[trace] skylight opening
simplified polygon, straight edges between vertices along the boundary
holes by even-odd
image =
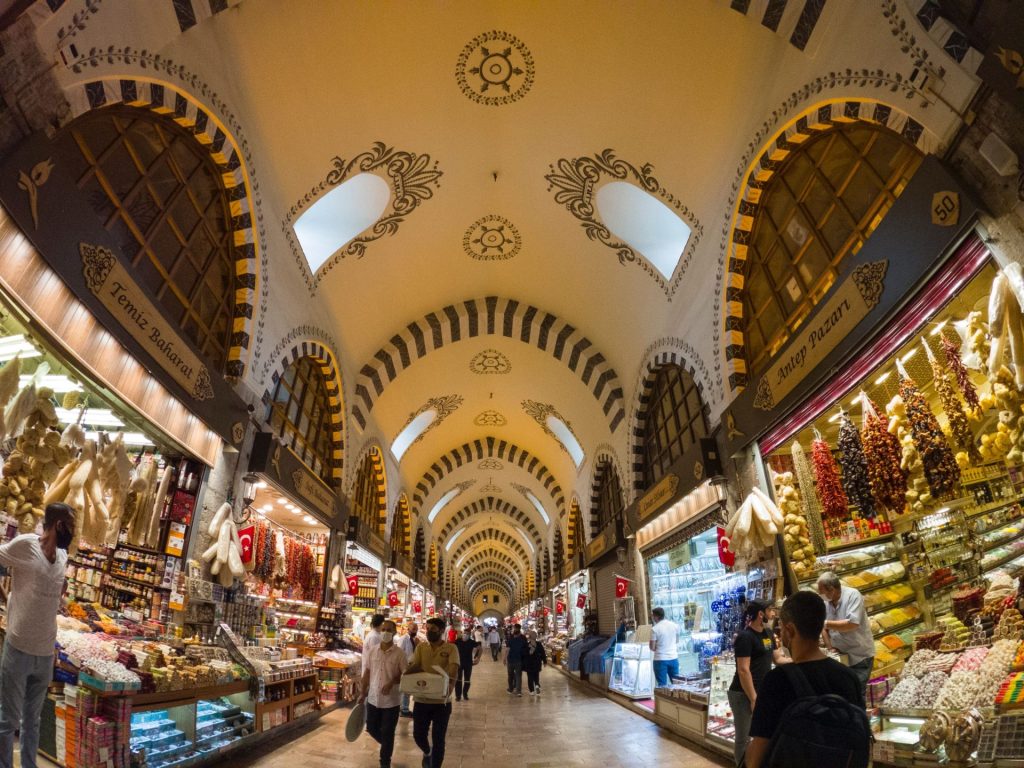
[[[527,535],[520,529],[516,529],[529,548],[531,553],[531,554],[535,554],[536,551],[534,546]]]
[[[627,182],[618,181],[605,184],[596,192],[596,206],[604,223],[612,233],[646,258],[666,280],[670,280],[690,238],[691,228],[658,198]]]
[[[391,450],[396,460],[400,461],[406,451],[430,426],[438,415],[436,409],[431,408],[416,416],[399,434],[392,443]]]
[[[446,546],[446,551],[450,551],[453,545],[460,535],[465,531],[468,526],[463,526],[457,531],[453,534]]]
[[[528,491],[527,490],[526,495],[529,500],[537,510],[546,525],[550,523],[549,517],[542,504],[532,492]]]
[[[546,425],[562,444],[570,455],[577,469],[580,467],[584,459],[584,451],[572,432],[564,422],[552,415],[548,415],[545,420]]]
[[[434,506],[428,516],[429,522],[433,523],[435,519],[442,509],[456,496],[460,493],[460,489],[456,487],[445,493]]]
[[[294,230],[311,270],[314,274],[332,255],[378,220],[386,209],[391,198],[391,190],[387,182],[375,174],[361,173],[337,186],[317,200],[295,221]]]

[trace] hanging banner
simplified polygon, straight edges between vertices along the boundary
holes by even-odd
[[[422,604],[420,600],[414,600],[413,603],[413,612],[419,614],[417,613],[422,613]]]
[[[582,592],[578,594],[576,604],[577,608],[581,609],[585,608],[587,600],[587,594]]]
[[[251,525],[238,530],[239,541],[241,548],[241,559],[244,565],[252,562],[253,552],[253,546],[255,535],[255,526]]]
[[[717,527],[718,549],[720,562],[727,567],[732,567],[735,563],[735,554],[729,549],[731,542],[723,527]]]
[[[615,590],[616,598],[625,598],[628,594],[630,580],[620,576],[615,576]]]
[[[359,589],[359,578],[357,574],[346,575],[349,596],[357,596]]]
[[[563,601],[558,601],[556,604],[556,615],[562,615],[565,613],[566,605]]]
[[[393,590],[393,591],[388,592],[387,599],[388,605],[393,608],[399,606],[399,599],[398,592]]]

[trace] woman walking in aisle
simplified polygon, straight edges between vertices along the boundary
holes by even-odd
[[[541,690],[539,681],[541,669],[547,662],[546,652],[543,646],[538,640],[537,632],[532,630],[528,632],[527,646],[523,656],[523,668],[527,677],[528,688],[530,695],[539,695]]]

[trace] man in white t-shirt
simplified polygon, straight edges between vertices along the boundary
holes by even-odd
[[[406,654],[394,644],[396,629],[395,623],[389,619],[381,623],[380,642],[364,654],[361,701],[366,701],[366,730],[380,745],[380,768],[390,768],[396,727],[399,719],[401,677],[407,666]]]
[[[42,535],[23,534],[0,546],[0,564],[10,569],[12,578],[7,620],[7,631],[0,674],[0,768],[13,768],[14,732],[20,730],[20,754],[22,768],[36,768],[41,714],[48,686],[52,679],[57,626],[56,619],[65,589],[65,574],[67,566],[67,549],[72,543],[75,527],[75,512],[65,504],[56,503],[46,506]]]
[[[372,616],[370,623],[370,628],[363,637],[363,648],[362,652],[364,656],[368,654],[370,650],[380,644],[381,640],[381,628],[385,620],[384,614],[376,613]]]
[[[653,668],[657,686],[662,687],[668,685],[672,677],[679,677],[679,668],[677,646],[678,626],[670,620],[665,619],[664,608],[657,607],[652,610],[653,624],[650,648],[653,652]]]
[[[412,621],[407,628],[407,633],[399,637],[396,643],[406,656],[407,663],[411,663],[414,656],[416,646],[420,640],[417,636],[418,631],[418,627],[416,623]],[[401,717],[412,718],[412,711],[410,707],[411,698],[409,694],[402,694],[401,699]]]

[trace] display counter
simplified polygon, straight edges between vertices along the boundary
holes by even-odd
[[[616,644],[608,678],[608,690],[635,700],[652,699],[654,689],[653,654],[647,642],[627,642]]]

